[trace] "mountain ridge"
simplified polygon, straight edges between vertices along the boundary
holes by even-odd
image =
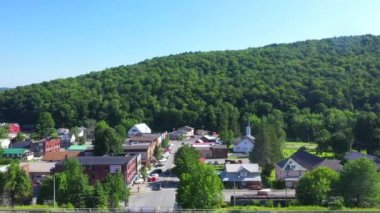
[[[71,126],[83,124],[86,119],[107,120],[113,126],[142,121],[146,122],[158,129],[171,129],[185,124],[217,130],[226,118],[227,126],[237,134],[246,123],[246,118],[253,114],[262,116],[277,110],[283,113],[285,119],[290,118],[292,110],[316,112],[321,113],[325,110],[334,108],[351,111],[372,111],[377,112],[380,108],[379,86],[380,68],[380,37],[369,35],[331,38],[319,40],[310,40],[286,44],[273,44],[261,47],[237,50],[185,53],[153,58],[131,65],[124,65],[74,77],[20,87],[6,91],[0,95],[0,120],[18,120],[22,123],[33,123],[41,111],[51,112],[58,126]]]

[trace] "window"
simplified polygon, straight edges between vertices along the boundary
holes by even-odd
[[[247,176],[247,173],[246,172],[242,172],[241,171],[240,176],[245,177]]]

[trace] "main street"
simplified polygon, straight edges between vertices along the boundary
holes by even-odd
[[[131,192],[132,193],[129,199],[128,209],[135,211],[146,212],[152,212],[160,210],[163,211],[170,211],[178,206],[175,201],[176,188],[179,180],[177,177],[160,175],[158,182],[138,184],[136,184],[132,187]],[[177,150],[184,144],[190,144],[194,142],[199,137],[181,141],[171,141],[172,145],[173,143],[172,153],[162,167],[158,167],[163,170],[163,172],[174,167],[174,155]],[[255,190],[241,189],[232,190],[234,189],[223,189],[224,201],[229,202],[232,195],[256,194],[258,192]],[[290,196],[295,194],[295,190],[272,190],[271,194],[286,196]],[[162,187],[161,190],[153,190],[153,185],[161,183]],[[151,171],[158,168],[152,167]]]

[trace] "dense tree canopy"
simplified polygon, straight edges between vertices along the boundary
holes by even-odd
[[[342,172],[341,172],[339,184],[340,184],[340,191],[343,196],[345,202],[347,206],[360,207],[370,207],[375,206],[380,204],[380,176],[377,171],[377,167],[375,163],[365,158],[355,160],[351,161],[345,164]]]
[[[334,195],[334,188],[338,182],[339,176],[337,172],[329,168],[325,167],[320,167],[312,171],[308,172],[301,178],[297,184],[296,191],[296,195],[301,204],[306,205],[321,205],[326,202],[331,195]]]
[[[247,118],[253,114],[261,117],[278,110],[284,113],[285,129],[288,137],[295,140],[311,141],[321,139],[320,135],[323,129],[323,136],[329,135],[328,141],[332,138],[336,141],[341,140],[340,135],[334,135],[338,128],[343,134],[353,128],[351,121],[356,115],[349,115],[358,111],[380,113],[380,36],[365,35],[299,42],[288,44],[275,44],[259,48],[253,48],[237,51],[220,51],[201,53],[187,53],[151,59],[134,65],[116,67],[74,78],[62,79],[16,88],[0,93],[0,121],[16,121],[22,124],[34,124],[42,112],[50,112],[58,127],[70,127],[83,125],[89,120],[104,120],[121,134],[135,122],[144,121],[157,130],[169,130],[185,124],[200,128],[221,131],[230,131],[234,136],[238,136],[246,124]],[[380,136],[374,126],[372,143]],[[346,139],[363,143],[363,134],[358,133],[358,140]],[[340,125],[351,124],[342,129]],[[340,152],[342,147],[335,146]],[[320,140],[322,145],[327,140]]]
[[[178,203],[182,208],[197,209],[215,209],[220,208],[223,202],[223,186],[222,182],[220,178],[215,172],[214,168],[208,165],[198,163],[195,171],[188,173],[184,173],[180,178],[179,186],[177,190],[176,199]]]
[[[178,149],[178,150],[175,154],[174,158],[174,162],[175,166],[173,169],[173,173],[175,173],[179,178],[184,173],[188,173],[195,167],[196,167],[199,161],[200,155],[198,151],[193,147],[187,146],[189,145],[185,145]]]

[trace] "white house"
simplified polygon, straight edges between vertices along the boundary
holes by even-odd
[[[234,144],[233,148],[233,152],[240,153],[248,153],[252,151],[254,147],[255,139],[251,134],[251,127],[249,123],[248,126],[246,128],[246,135],[240,140]]]
[[[187,126],[183,126],[185,127],[178,128],[178,129],[177,131],[185,133],[185,137],[188,138],[189,138],[194,135],[194,128]]]
[[[258,164],[225,164],[225,170],[221,174],[222,181],[226,184],[235,184],[239,186],[246,187],[253,185],[261,185],[261,181],[260,170]]]
[[[9,139],[0,139],[0,147],[4,149],[9,148],[9,146],[11,142]]]
[[[144,123],[139,123],[141,124],[137,124],[132,127],[128,132],[128,137],[130,137],[140,134],[150,134],[152,132],[150,128]]]
[[[299,179],[308,171],[312,170],[321,166],[327,167],[332,169],[336,171],[342,171],[342,166],[339,160],[329,159],[323,159],[317,156],[302,150],[299,150],[291,156],[279,162],[275,165],[276,181],[281,180],[285,181],[285,186],[289,188],[294,188]]]

